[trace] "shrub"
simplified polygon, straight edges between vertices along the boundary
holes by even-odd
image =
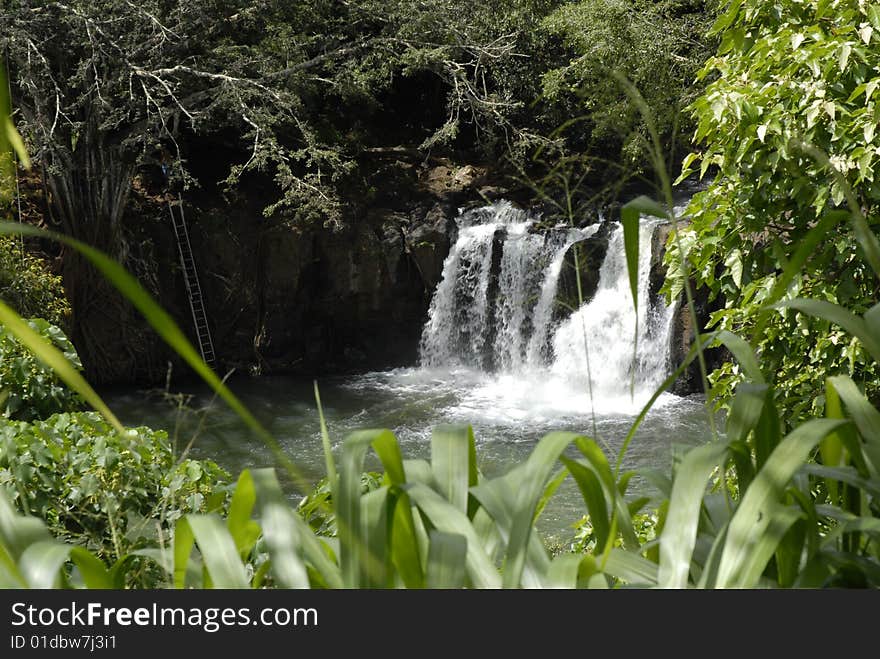
[[[227,493],[222,483],[229,480],[228,474],[211,461],[176,460],[166,433],[143,427],[126,429],[124,434],[118,433],[96,413],[59,413],[46,420],[32,423],[7,421],[0,423],[0,486],[5,488],[18,509],[44,519],[54,535],[67,541],[87,547],[103,558],[122,555],[134,547],[159,544],[161,532],[168,538],[168,529],[184,514],[222,509]]]
[[[19,240],[11,236],[0,236],[0,298],[15,309],[23,317],[41,317],[53,324],[63,327],[70,313],[70,307],[65,295],[61,277],[52,273],[45,261],[26,251],[22,251]]]
[[[0,410],[6,418],[28,421],[47,417],[55,413],[78,410],[82,405],[81,398],[65,386],[54,372],[48,368],[28,350],[20,342],[4,325],[0,324],[0,392],[6,396],[0,402]],[[83,369],[74,347],[59,328],[40,318],[28,320],[30,326],[57,347],[78,370]]]

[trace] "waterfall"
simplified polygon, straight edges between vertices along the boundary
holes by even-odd
[[[667,375],[669,339],[673,310],[660,300],[652,307],[648,292],[652,237],[657,221],[642,221],[639,232],[638,294],[638,311],[633,307],[624,248],[622,226],[616,226],[610,237],[606,257],[600,269],[598,287],[593,298],[574,313],[558,328],[553,339],[553,360],[549,370],[553,373],[587,385],[587,351],[589,351],[592,388],[603,397],[626,396],[634,373],[637,391],[653,391]],[[635,339],[636,319],[638,331],[638,351],[633,364],[633,343]]]
[[[638,311],[633,309],[625,259],[622,228],[617,224],[610,232],[606,255],[599,269],[597,290],[591,299],[560,322],[554,308],[566,257],[573,245],[593,239],[601,224],[580,229],[563,226],[538,230],[535,226],[540,218],[513,207],[508,201],[462,213],[458,219],[458,237],[445,261],[440,282],[431,301],[428,320],[424,327],[420,346],[421,366],[434,369],[468,368],[506,378],[512,375],[537,383],[562,381],[584,392],[587,381],[587,349],[590,359],[593,392],[600,398],[618,398],[628,395],[631,376],[635,375],[637,391],[653,390],[667,375],[672,310],[660,300],[651,300],[648,292],[653,231],[659,222],[644,220],[640,226],[639,297]],[[633,362],[633,343],[638,315],[638,352]]]

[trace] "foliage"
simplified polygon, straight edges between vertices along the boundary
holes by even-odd
[[[316,535],[332,537],[337,536],[337,526],[332,504],[332,490],[329,477],[323,477],[314,487],[297,505],[297,512],[312,529]],[[381,487],[382,474],[375,472],[364,472],[361,476],[361,495],[365,494]]]
[[[103,559],[122,556],[133,548],[157,544],[184,514],[222,509],[227,495],[222,485],[230,477],[212,461],[180,460],[173,455],[166,433],[143,427],[127,429],[121,434],[94,413],[62,413],[34,423],[4,421],[0,427],[0,483],[19,510],[46,520],[53,535],[68,542],[88,548]]]
[[[776,374],[776,392],[788,425],[823,411],[824,396],[820,386],[826,373],[846,373],[864,385],[871,400],[877,400],[880,372],[857,340],[826,321],[785,307],[765,318],[762,311],[773,291],[775,299],[802,296],[838,304],[862,314],[877,300],[878,286],[854,232],[836,210],[846,205],[864,214],[871,231],[877,232],[880,189],[874,176],[880,162],[875,133],[880,105],[874,91],[880,83],[880,17],[875,6],[851,0],[767,3],[735,0],[713,28],[722,37],[717,56],[709,60],[700,76],[714,79],[691,108],[698,123],[695,136],[704,149],[685,158],[683,178],[699,168],[700,175],[717,172],[708,188],[694,197],[688,209],[692,225],[671,243],[667,258],[670,276],[665,289],[673,295],[682,282],[678,265],[685,257],[698,283],[725,300],[724,308],[713,315],[710,325],[748,335],[760,327],[755,343],[766,372]],[[743,374],[731,363],[712,374],[713,394],[727,404]],[[812,246],[789,286],[776,291],[786,269],[805,245]]]
[[[20,342],[9,328],[0,323],[0,392],[3,392],[2,413],[4,417],[27,421],[45,418],[57,412],[71,411],[81,408],[83,401],[75,392],[65,387],[55,371],[47,366]],[[60,350],[67,361],[80,371],[81,365],[74,347],[59,328],[39,318],[28,321],[28,325]]]
[[[70,308],[65,296],[61,278],[50,271],[45,261],[23,249],[20,242],[9,236],[0,236],[0,297],[17,310],[19,314],[25,317],[40,317],[55,325],[63,327],[70,313]]]
[[[668,153],[685,147],[681,137],[687,134],[687,117],[679,128],[681,110],[701,92],[701,86],[692,84],[697,72],[712,52],[714,41],[704,37],[715,13],[700,0],[670,0],[662,2],[646,2],[639,0],[583,0],[564,4],[543,20],[542,25],[550,37],[560,40],[571,55],[570,60],[546,70],[542,77],[544,99],[551,105],[557,124],[570,125],[565,133],[572,134],[579,152],[600,157],[603,161],[595,167],[613,179],[651,169],[649,154],[649,134],[638,109],[611,73],[616,72],[625,76],[640,90],[650,109]]]

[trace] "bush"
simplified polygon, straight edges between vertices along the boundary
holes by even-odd
[[[5,417],[25,421],[31,421],[47,417],[60,412],[74,411],[81,408],[82,400],[77,394],[66,388],[57,375],[37,358],[4,326],[0,323],[0,393],[0,397],[0,410]],[[83,369],[74,347],[59,328],[40,318],[28,320],[30,326],[57,347],[78,370]]]
[[[18,509],[46,520],[53,535],[75,544],[87,547],[103,558],[122,555],[135,547],[160,544],[160,532],[168,536],[168,529],[184,514],[222,509],[226,499],[225,481],[229,480],[228,474],[211,461],[176,460],[166,433],[143,427],[127,429],[124,435],[118,433],[96,413],[60,413],[40,422],[0,422],[0,488],[5,488]]]
[[[0,236],[0,298],[24,317],[41,317],[53,324],[63,327],[70,313],[70,307],[65,295],[61,277],[52,273],[45,261],[21,249],[18,239],[10,236]]]

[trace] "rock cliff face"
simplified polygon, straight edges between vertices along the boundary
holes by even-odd
[[[354,210],[345,226],[335,231],[321,227],[302,228],[263,217],[258,194],[239,194],[239,200],[227,205],[216,195],[195,192],[184,197],[189,232],[220,371],[235,368],[237,372],[319,374],[348,373],[417,363],[419,338],[432,294],[440,278],[460,206],[494,200],[502,191],[484,186],[485,171],[473,166],[438,165],[420,168],[405,162],[392,162],[378,172],[387,187],[368,204]],[[169,363],[177,375],[188,372],[177,356],[152,334],[141,317],[113,292],[102,289],[93,304],[76,309],[75,332],[90,337],[89,345],[101,346],[82,355],[89,375],[95,382],[159,382],[165,377]],[[184,283],[167,207],[160,195],[137,194],[130,213],[137,217],[131,238],[136,273],[191,339],[195,339]]]

